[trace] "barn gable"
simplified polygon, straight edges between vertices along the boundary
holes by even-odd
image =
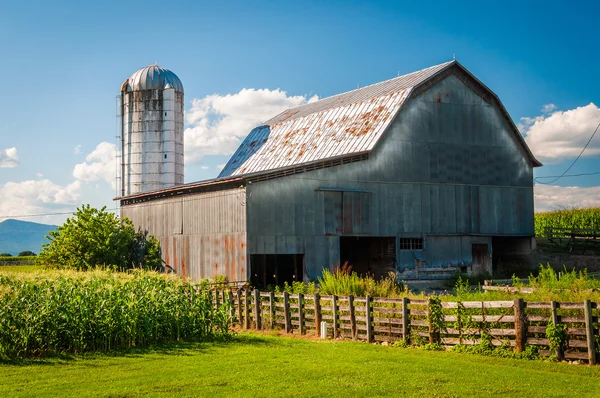
[[[435,85],[452,75],[464,83],[485,102],[498,107],[509,121],[514,134],[533,165],[540,166],[539,162],[534,158],[508,114],[496,96],[455,60],[386,81],[287,110],[252,130],[221,172],[219,178],[259,174],[345,157],[369,153],[377,144],[407,99],[418,97]],[[441,95],[436,99],[442,103],[446,99]]]

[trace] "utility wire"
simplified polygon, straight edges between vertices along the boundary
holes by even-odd
[[[0,216],[0,219],[9,219],[18,218],[39,217],[45,216],[66,215],[70,215],[74,214],[75,210],[74,211],[66,212],[47,213],[33,214],[16,215],[4,216]],[[114,208],[108,209],[107,207],[106,211],[109,211],[118,210],[118,208]]]
[[[600,171],[596,171],[596,172],[583,173],[575,174],[571,174],[563,175],[562,178],[573,177],[578,177],[585,176],[596,175],[600,174]],[[536,179],[545,178],[557,178],[562,176],[538,176],[540,177],[536,177]]]
[[[551,184],[560,179],[561,178],[565,177],[566,173],[571,169],[580,158],[588,146],[600,127],[600,122],[582,150],[576,158],[566,170],[559,176],[558,176],[551,181],[547,182],[542,182],[540,181],[536,178],[534,179],[537,183],[542,184]],[[544,177],[538,177],[541,178],[546,178]]]

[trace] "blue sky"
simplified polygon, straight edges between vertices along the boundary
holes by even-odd
[[[2,94],[0,98],[0,218],[19,215],[69,212],[82,203],[115,207],[111,200],[115,192],[109,182],[114,163],[107,164],[110,148],[116,137],[116,99],[121,83],[138,68],[155,62],[175,72],[184,84],[188,125],[186,131],[186,182],[215,177],[228,158],[232,145],[249,132],[248,128],[282,109],[305,102],[314,96],[325,97],[420,69],[456,58],[500,97],[515,122],[522,125],[535,154],[546,164],[535,172],[537,176],[558,175],[568,167],[600,121],[600,86],[597,71],[600,59],[597,17],[600,13],[599,2],[437,2],[337,2],[215,2],[185,1],[160,2],[2,1],[0,17]],[[563,178],[548,187],[536,187],[537,209],[600,205],[600,175]],[[593,141],[569,174],[600,171],[600,134]],[[61,222],[66,215],[27,218],[38,222]],[[208,144],[203,143],[206,137],[216,138]]]

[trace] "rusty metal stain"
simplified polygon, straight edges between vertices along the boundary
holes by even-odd
[[[410,95],[413,87],[425,81],[452,64],[448,62],[443,64],[341,94],[285,111],[251,132],[232,157],[219,176],[224,177],[237,176],[288,167],[372,150],[405,101]]]

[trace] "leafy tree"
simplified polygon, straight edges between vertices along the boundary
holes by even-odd
[[[0,257],[11,257],[13,256],[9,253],[0,253]]]
[[[19,257],[26,256],[36,256],[36,254],[34,252],[30,251],[23,251],[18,254]]]
[[[74,213],[73,217],[67,219],[64,224],[45,236],[50,242],[44,244],[39,258],[49,266],[60,268],[73,268],[83,270],[89,269],[99,265],[114,266],[122,270],[132,268],[159,269],[161,265],[160,246],[158,239],[141,231],[137,232],[129,219],[120,220],[114,213],[107,212],[105,207],[99,210],[88,205],[84,205]]]

